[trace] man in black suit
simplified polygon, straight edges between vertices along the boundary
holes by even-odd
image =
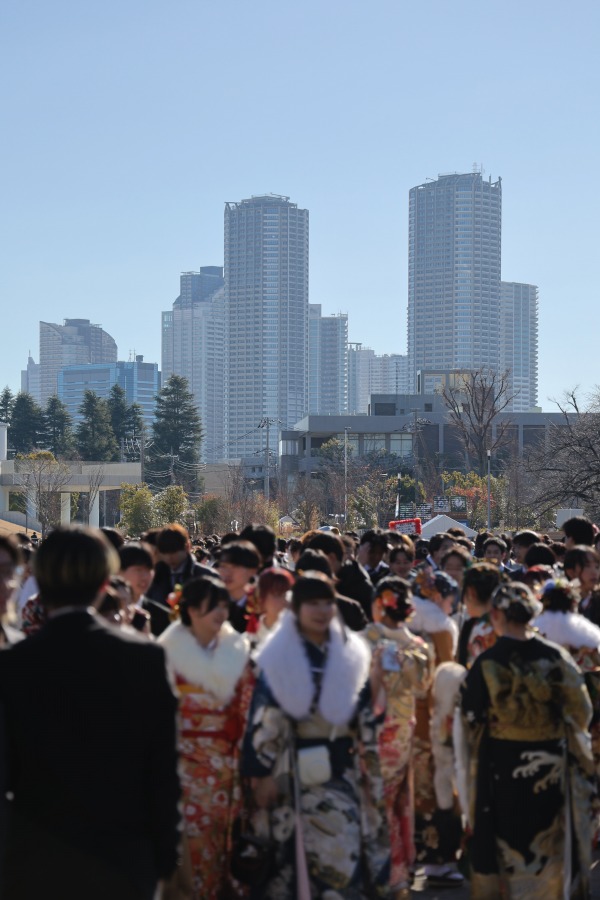
[[[246,540],[241,540],[228,543],[221,550],[216,567],[218,575],[222,580],[229,594],[230,601],[229,622],[236,631],[244,633],[247,627],[248,601],[254,590],[254,583],[261,564],[261,558],[254,544]]]
[[[188,533],[182,526],[176,524],[167,526],[159,533],[156,544],[160,559],[156,566],[153,581],[141,604],[151,615],[151,632],[158,637],[171,623],[171,613],[167,598],[177,585],[182,587],[191,579],[207,575],[215,577],[215,570],[197,563],[191,552],[191,544]]]
[[[94,614],[92,605],[103,592],[111,572],[118,569],[116,554],[99,532],[81,528],[59,528],[37,550],[35,572],[48,614],[47,624],[35,635],[0,653],[0,695],[5,735],[6,782],[10,796],[3,879],[3,900],[30,900],[35,897],[64,900],[151,900],[158,882],[172,874],[177,862],[180,793],[176,757],[176,701],[167,676],[162,648],[143,638],[113,630]]]

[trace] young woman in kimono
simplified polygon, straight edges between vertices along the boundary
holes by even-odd
[[[379,753],[383,777],[391,845],[391,884],[394,897],[398,900],[410,897],[410,883],[415,860],[414,835],[413,757],[413,739],[415,724],[415,697],[425,697],[431,684],[433,673],[433,654],[428,644],[409,630],[405,622],[413,611],[411,590],[408,582],[398,576],[387,576],[378,582],[373,603],[374,623],[364,633],[381,655],[383,689],[382,704],[385,708],[385,723],[379,735]]]
[[[594,802],[596,838],[598,834],[600,803],[600,628],[576,610],[581,599],[576,583],[570,582],[565,578],[548,580],[540,591],[544,612],[534,620],[533,624],[544,637],[560,645],[569,652],[583,673],[593,707],[593,716],[590,729],[596,776],[596,794]]]
[[[194,900],[220,900],[226,888],[234,897],[238,889],[228,883],[231,826],[240,806],[239,771],[240,748],[254,681],[249,664],[249,641],[228,624],[229,596],[223,583],[217,578],[203,577],[190,580],[183,588],[179,601],[180,621],[173,622],[159,638],[174,676],[179,697],[179,749],[183,799],[184,829],[190,851]]]
[[[429,887],[448,887],[460,886],[464,879],[457,869],[457,857],[462,835],[460,816],[454,803],[448,808],[440,808],[436,794],[434,751],[432,743],[431,722],[433,710],[433,695],[430,689],[424,698],[418,697],[416,703],[416,722],[414,744],[415,838],[417,864],[424,866]],[[431,646],[436,667],[454,660],[458,637],[457,626],[450,616],[458,584],[446,573],[423,568],[417,575],[413,584],[415,595],[413,599],[414,611],[407,624],[411,631],[422,637]]]
[[[382,778],[378,760],[377,727],[371,696],[370,682],[371,652],[363,637],[346,630],[336,613],[335,589],[325,574],[306,573],[293,585],[291,610],[282,612],[279,624],[256,657],[260,673],[256,686],[244,744],[243,775],[251,778],[257,807],[269,809],[271,832],[276,848],[272,875],[256,896],[276,900],[322,898],[354,900],[367,896],[367,888],[383,898],[389,896],[389,838]]]
[[[475,660],[463,684],[461,700],[465,741],[456,740],[457,747],[467,747],[466,757],[461,753],[463,800],[472,833],[469,849],[472,869],[471,894],[473,900],[501,897],[534,900],[588,899],[591,848],[591,801],[593,764],[587,731],[593,708],[581,673],[566,650],[537,636],[527,625],[540,608],[529,588],[516,582],[499,586],[493,594],[491,619],[499,639]]]
[[[457,662],[469,669],[477,656],[495,643],[496,637],[490,618],[492,593],[503,579],[499,567],[489,562],[478,562],[471,566],[465,574],[462,587],[462,599],[467,615],[459,635]]]

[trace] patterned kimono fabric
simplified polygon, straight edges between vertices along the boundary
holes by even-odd
[[[228,623],[224,623],[214,649],[204,649],[185,626],[178,622],[173,624],[159,637],[175,675],[179,704],[179,746],[185,832],[188,840],[193,873],[194,900],[219,900],[223,897],[245,896],[241,886],[230,883],[228,854],[230,849],[231,825],[240,808],[239,764],[240,746],[254,681],[248,665],[249,645],[246,638],[234,631]]]
[[[558,646],[535,636],[525,642],[503,636],[475,661],[462,688],[462,710],[468,757],[465,761],[469,816],[472,833],[470,856],[472,868],[471,897],[475,900],[505,897],[514,900],[583,900],[589,896],[589,873],[591,850],[590,820],[593,765],[586,731],[591,715],[591,704],[582,676],[568,653]]]
[[[400,667],[398,672],[384,670],[383,675],[386,705],[384,726],[379,735],[379,754],[384,786],[391,846],[391,875],[390,882],[393,890],[409,886],[415,859],[414,828],[413,745],[415,722],[415,697],[425,698],[431,684],[433,673],[433,655],[426,642],[410,633],[406,628],[392,629],[380,624],[370,626],[366,633],[367,638],[377,647],[383,641],[392,641],[398,646]]]
[[[533,623],[543,636],[565,648],[572,656],[583,674],[593,707],[593,716],[590,728],[591,740],[596,779],[596,788],[594,802],[595,826],[597,830],[600,811],[600,628],[580,614],[572,612],[545,611]]]
[[[415,842],[417,863],[421,865],[429,864],[440,865],[455,861],[462,836],[460,816],[455,805],[450,809],[442,809],[438,807],[435,789],[435,768],[430,727],[433,705],[432,695],[430,690],[424,698],[416,697],[416,720],[413,758],[414,770],[415,818]],[[436,664],[453,661],[457,642],[457,629],[455,623],[430,600],[414,597],[415,613],[408,621],[408,627],[423,638],[430,645]]]
[[[270,813],[270,828],[276,847],[276,858],[271,877],[255,894],[263,900],[290,900],[296,896],[294,773],[296,769],[291,754],[304,748],[326,745],[331,766],[331,777],[323,783],[310,786],[300,783],[300,803],[304,845],[312,898],[359,900],[368,896],[389,897],[389,841],[383,785],[378,757],[377,722],[373,712],[368,684],[370,654],[365,640],[349,631],[343,640],[340,624],[334,620],[328,645],[322,649],[300,637],[293,613],[285,611],[278,628],[257,659],[261,672],[255,689],[243,751],[243,774],[250,777],[275,776],[280,797]],[[320,698],[314,709],[315,673],[321,680]],[[338,666],[342,652],[347,658]]]

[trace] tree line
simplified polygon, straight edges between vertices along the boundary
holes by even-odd
[[[90,390],[85,391],[78,413],[78,420],[75,424],[64,403],[56,396],[50,397],[44,407],[37,403],[29,393],[21,392],[15,396],[7,386],[0,394],[0,420],[8,423],[8,446],[19,457],[41,450],[50,452],[56,460],[108,462],[139,460],[147,446],[145,460],[159,487],[175,480],[192,490],[197,487],[201,444],[203,434],[199,414],[185,378],[173,374],[156,397],[155,417],[150,434],[144,432],[141,406],[135,403],[128,403],[124,389],[116,383],[105,400]]]

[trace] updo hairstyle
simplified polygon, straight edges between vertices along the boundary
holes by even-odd
[[[406,620],[413,610],[412,601],[412,590],[408,581],[398,576],[389,575],[383,578],[377,583],[374,599],[382,602],[385,614],[393,621],[398,623]],[[399,548],[404,552],[404,548]]]

